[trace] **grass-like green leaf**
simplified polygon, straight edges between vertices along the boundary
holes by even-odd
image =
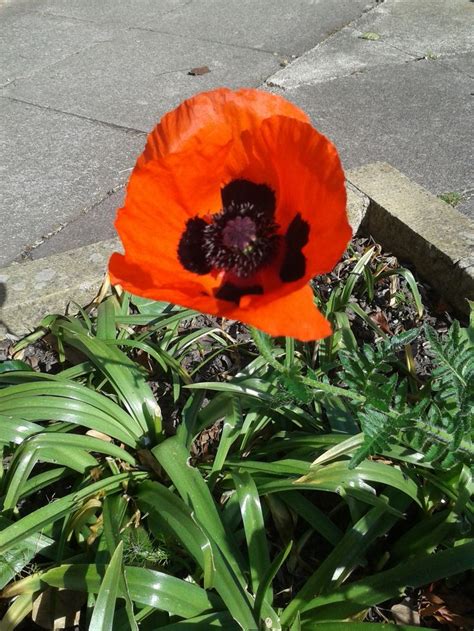
[[[337,525],[320,509],[313,503],[297,491],[288,492],[279,493],[279,497],[296,513],[305,520],[312,529],[317,532],[331,544],[335,546],[344,534]]]
[[[0,554],[0,589],[2,589],[14,578],[18,576],[26,565],[38,554],[42,554],[49,557],[54,556],[54,550],[51,555],[52,548],[54,545],[54,540],[41,533],[29,536],[16,545],[9,548]],[[14,522],[0,515],[0,528],[4,529]]]
[[[347,460],[330,464],[326,466],[316,466],[309,473],[297,482],[305,485],[313,483],[318,485],[326,481],[338,481],[348,486],[352,483],[357,481],[372,482],[384,484],[394,488],[406,494],[416,502],[420,504],[418,485],[397,467],[379,462],[367,461],[361,464],[356,469],[350,469]]]
[[[431,583],[472,569],[472,560],[474,556],[474,543],[472,539],[467,542],[455,547],[430,555],[425,554],[414,557],[390,569],[376,574],[353,583],[346,584],[326,595],[321,595],[316,599],[308,601],[303,609],[303,617],[312,620],[332,620],[343,619],[356,614],[371,606],[373,606],[398,596],[406,586],[417,587]]]
[[[116,333],[115,317],[119,309],[115,296],[112,296],[99,303],[97,310],[96,329],[97,338],[104,340],[111,340],[115,339]]]
[[[171,437],[153,449],[153,454],[166,471],[185,503],[193,512],[197,521],[206,533],[210,533],[217,544],[229,565],[242,585],[246,583],[242,570],[242,559],[237,547],[225,529],[213,498],[207,485],[198,470],[190,465],[188,451],[176,437]]]
[[[255,595],[270,564],[270,560],[262,508],[257,489],[251,475],[245,471],[240,471],[232,474],[238,496],[247,545],[252,589]],[[267,602],[271,604],[273,597],[270,585],[265,596]]]
[[[15,418],[10,416],[0,415],[1,432],[0,439],[0,443],[7,444],[12,443],[21,444],[26,438],[42,431],[44,429],[41,425],[27,421],[23,419]]]
[[[17,371],[32,371],[32,367],[25,362],[20,360],[6,360],[1,362],[0,363],[0,374],[3,373]]]
[[[120,491],[123,484],[132,481],[138,481],[148,476],[143,472],[134,472],[115,475],[88,485],[84,488],[54,501],[28,514],[0,531],[0,554],[14,546],[28,536],[41,531],[47,526],[64,516],[69,514],[73,509],[77,509],[84,500],[100,492],[109,493]]]
[[[123,542],[120,542],[115,551],[106,570],[100,586],[91,619],[89,625],[89,631],[113,631],[114,616],[119,585],[119,577],[122,572]]]
[[[320,594],[331,590],[345,580],[359,563],[363,562],[366,551],[374,542],[379,537],[386,533],[398,520],[395,516],[389,513],[382,507],[375,507],[358,520],[347,532],[304,585],[285,610],[281,619],[285,623],[291,622],[298,611],[302,611],[307,601]],[[400,511],[405,510],[410,503],[409,498],[401,493],[392,491],[392,504]]]
[[[378,277],[379,279],[391,276],[396,275],[402,276],[405,280],[412,293],[413,297],[417,310],[417,314],[420,319],[423,315],[424,311],[424,307],[418,285],[411,271],[405,268],[399,268],[387,271],[381,273]]]
[[[256,625],[250,603],[250,598],[237,578],[227,563],[219,548],[212,538],[209,532],[204,532],[194,519],[192,510],[178,497],[165,487],[156,483],[146,482],[140,486],[138,494],[139,506],[149,513],[150,527],[155,536],[159,536],[163,531],[177,539],[198,563],[204,573],[204,580],[205,586],[214,587],[235,619],[245,628],[254,629]]]
[[[260,618],[266,594],[268,594],[272,581],[290,553],[293,544],[290,542],[277,556],[269,566],[262,577],[262,579],[256,594],[255,603],[255,613],[258,618]]]
[[[2,619],[0,623],[1,631],[12,631],[17,628],[26,617],[31,613],[36,595],[35,593],[30,594],[26,593],[21,595],[12,603]]]
[[[208,629],[221,628],[227,631],[240,631],[241,628],[227,612],[217,612],[195,617],[186,620],[161,627],[162,631],[184,631],[188,630],[193,631],[208,631]]]
[[[18,372],[3,376],[11,383],[13,379],[16,383],[0,391],[0,414],[26,420],[60,420],[82,425],[109,435],[131,446],[136,445],[137,438],[141,435],[141,429],[134,419],[109,398],[82,385],[58,378],[44,380],[36,378],[29,373],[22,373]]]
[[[91,337],[83,332],[77,321],[65,320],[56,321],[52,328],[53,333],[58,336],[66,343],[85,354],[99,369],[107,378],[131,416],[137,421],[143,432],[150,431],[154,436],[157,421],[161,418],[161,412],[150,388],[136,364],[117,348],[113,348],[100,339]]]
[[[126,566],[124,572],[132,600],[137,604],[150,606],[184,618],[191,618],[211,609],[218,609],[219,605],[218,597],[209,597],[205,590],[194,584],[152,569],[130,566]],[[95,594],[99,592],[105,571],[105,566],[75,564],[70,566],[66,564],[49,570],[41,575],[41,581],[54,587],[65,587],[73,590],[89,592]],[[118,596],[123,597],[119,585]]]
[[[317,622],[309,621],[308,625],[303,623],[302,630],[310,629],[313,631],[420,631],[420,627],[416,626],[400,624],[364,622],[343,621]]]

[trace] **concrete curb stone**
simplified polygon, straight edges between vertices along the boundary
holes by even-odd
[[[104,279],[108,260],[112,251],[120,249],[119,239],[111,239],[30,262],[12,264],[5,268],[0,268],[0,339],[6,335],[16,337],[26,334],[38,326],[42,318],[49,313],[63,313],[68,309],[75,312],[72,302],[82,305],[89,303],[97,293]]]
[[[347,172],[348,212],[354,232],[370,234],[387,250],[412,263],[422,277],[426,278],[457,310],[468,312],[467,298],[474,300],[474,222],[412,181],[388,164],[373,163]],[[47,313],[64,313],[71,303],[86,304],[94,298],[104,278],[108,259],[112,252],[120,249],[119,239],[111,239],[29,262],[16,263],[0,270],[0,338],[7,336],[18,337],[34,329]]]
[[[460,312],[469,313],[468,299],[474,301],[474,222],[451,206],[430,193],[388,164],[377,162],[350,171],[348,178],[351,184],[364,193],[371,201],[360,227],[360,233],[371,235],[386,250],[390,251],[402,260],[409,261],[423,278]]]

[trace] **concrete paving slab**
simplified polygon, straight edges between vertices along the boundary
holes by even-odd
[[[375,5],[377,0],[284,0],[201,0],[194,2],[187,0],[137,0],[121,4],[118,12],[116,0],[83,0],[79,3],[68,0],[48,0],[40,3],[42,10],[52,13],[101,22],[118,23],[222,43],[265,50],[289,56],[300,54],[361,15],[363,11]]]
[[[234,87],[259,85],[279,67],[277,58],[269,53],[189,39],[185,40],[180,36],[135,30],[128,32],[122,31],[116,38],[79,53],[24,80],[19,81],[3,89],[1,93],[32,103],[110,123],[142,130],[150,130],[164,113],[192,94],[224,85]],[[210,72],[200,76],[189,76],[189,71],[196,66],[209,66]]]
[[[471,78],[474,78],[474,51],[471,52],[447,56],[440,58],[440,62],[449,67],[455,69],[460,72]],[[474,29],[474,23],[473,26]]]
[[[472,82],[463,74],[442,64],[439,60],[420,60],[394,66],[373,68],[366,72],[310,86],[304,85],[281,93],[298,104],[310,114],[315,125],[335,142],[346,168],[353,168],[375,160],[388,162],[435,194],[448,191],[462,192],[473,187],[472,178],[473,151],[472,146]]]
[[[237,45],[263,49],[288,56],[301,54],[327,37],[360,16],[362,12],[374,6],[376,0],[290,0],[258,0],[257,8],[254,0],[202,0],[198,3],[190,3],[164,16],[158,28],[174,32]]]
[[[30,76],[40,69],[49,66],[99,42],[109,39],[112,35],[112,29],[94,24],[81,23],[68,19],[64,19],[28,12],[4,13],[0,3],[0,19],[2,25],[0,31],[0,87],[19,78]]]
[[[36,0],[34,9],[47,14],[65,16],[84,21],[128,26],[143,27],[159,24],[163,16],[188,4],[190,0],[82,0],[74,2],[70,0]]]
[[[84,306],[93,300],[105,278],[110,253],[121,248],[117,239],[79,248],[66,253],[54,255],[45,260],[13,264],[6,268],[0,268],[0,296],[3,296],[0,306],[0,339],[4,339],[6,335],[20,336],[34,329],[45,315],[53,313],[63,314],[70,308],[73,313],[77,310],[71,302]]]
[[[96,233],[97,240],[109,236],[115,196],[106,196],[123,183],[144,141],[113,126],[149,130],[166,111],[191,94],[220,85],[258,85],[280,66],[281,58],[298,55],[318,43],[317,47],[270,79],[285,89],[282,93],[309,111],[315,124],[335,140],[348,168],[378,159],[389,161],[435,193],[453,191],[465,194],[458,208],[467,215],[474,216],[470,112],[472,65],[472,23],[474,3],[467,0],[224,0],[79,0],[0,0],[0,31],[5,30],[3,57],[8,63],[2,80],[18,79],[0,92],[20,99],[15,102],[0,98],[5,149],[0,181],[4,197],[0,220],[6,227],[0,237],[0,265],[28,249],[32,258],[87,241]],[[187,75],[189,69],[207,64],[212,72],[194,77]],[[379,41],[358,39],[365,32],[378,32]],[[40,104],[35,115],[21,100]],[[436,60],[408,61],[428,55]],[[90,122],[91,117],[111,126]]]
[[[474,217],[474,189],[470,189],[465,195],[464,199],[457,206],[456,204],[456,209],[464,215],[471,217]]]
[[[114,192],[69,223],[62,229],[48,238],[28,252],[27,259],[34,260],[65,252],[73,249],[116,237],[116,232],[113,224],[115,219],[117,209],[122,207],[126,189],[123,187]]]
[[[380,40],[373,41],[363,38],[363,32],[351,27],[345,27],[329,38],[299,58],[286,68],[279,71],[268,80],[267,84],[285,89],[291,89],[305,84],[311,85],[362,72],[370,68],[404,63],[414,58]]]
[[[0,97],[0,224],[2,228],[1,236],[0,265],[5,265],[17,257],[23,250],[48,233],[56,230],[61,224],[66,223],[105,197],[107,193],[126,181],[145,140],[144,134],[119,129]]]
[[[357,24],[357,28],[364,31],[377,33],[387,43],[398,48],[406,53],[415,55],[419,57],[466,52],[472,49],[474,42],[474,4],[469,0],[385,0],[371,12],[361,17]]]

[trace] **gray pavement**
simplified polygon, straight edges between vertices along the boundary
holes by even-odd
[[[465,0],[67,0],[0,0],[0,267],[16,259],[41,257],[113,236],[112,218],[122,199],[124,186],[147,133],[165,112],[193,93],[221,86],[258,86],[280,93],[302,106],[312,117],[316,126],[335,140],[347,169],[378,160],[387,161],[434,193],[453,191],[464,195],[459,209],[474,218],[472,168],[472,37],[474,22],[474,3]],[[210,73],[190,77],[190,68],[208,65]]]
[[[474,99],[474,3],[470,0],[385,0],[346,27],[339,30],[293,63],[267,80],[267,84],[273,91],[283,94],[309,112],[316,126],[337,143],[345,168],[355,168],[372,161],[388,162],[435,194],[454,192],[462,195],[457,209],[474,219],[473,124],[472,106]]]

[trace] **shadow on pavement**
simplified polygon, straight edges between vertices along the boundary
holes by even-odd
[[[7,287],[5,283],[1,282],[0,283],[0,330],[4,329],[6,333],[11,333],[10,329],[9,328],[6,324],[1,317],[1,310],[6,301],[7,295]]]

